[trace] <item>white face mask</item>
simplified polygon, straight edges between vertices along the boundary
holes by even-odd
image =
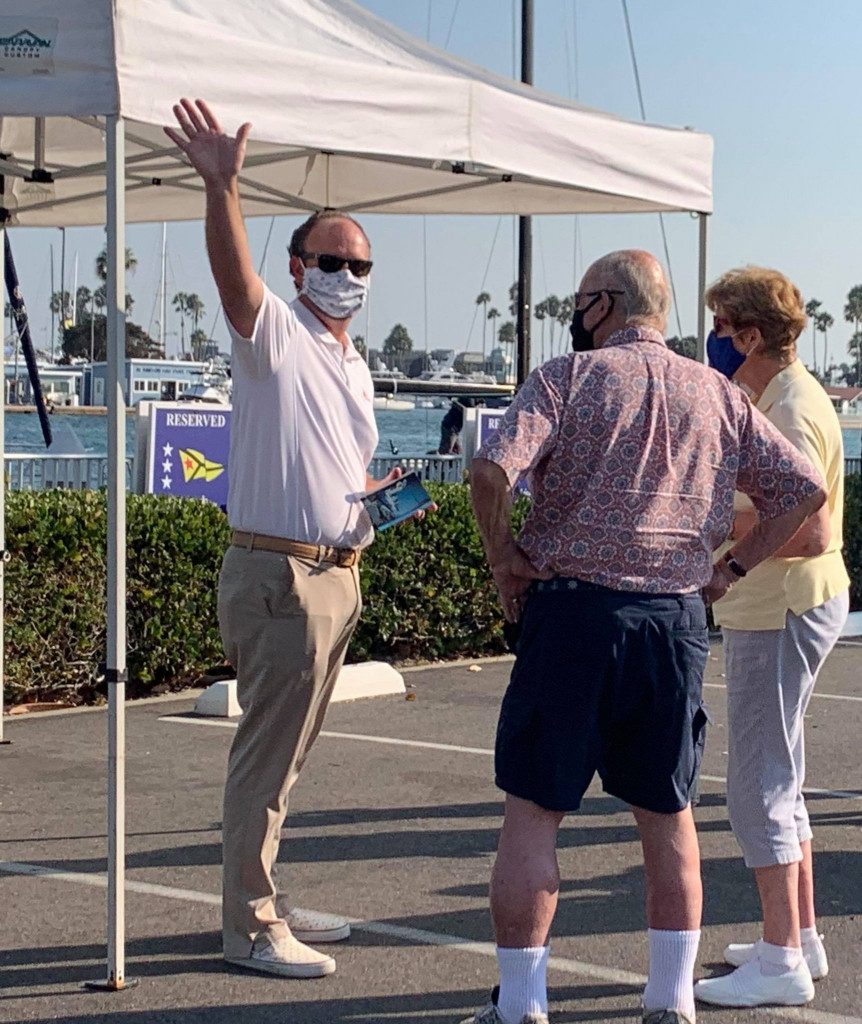
[[[305,267],[300,294],[306,296],[322,311],[335,319],[347,319],[355,315],[365,304],[370,280],[370,276],[356,278],[347,267],[335,273],[325,273],[318,267]]]

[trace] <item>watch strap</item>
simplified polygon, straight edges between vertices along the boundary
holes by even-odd
[[[747,571],[738,561],[730,551],[727,551],[722,560],[734,576],[739,579],[743,578],[747,575]]]

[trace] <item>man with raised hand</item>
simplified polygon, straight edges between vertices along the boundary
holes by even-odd
[[[658,261],[643,251],[609,253],[589,268],[577,293],[572,329],[574,353],[551,360],[532,373],[470,468],[474,509],[506,619],[521,626],[515,663],[499,719],[495,763],[497,784],[506,794],[504,822],[490,889],[501,983],[490,1004],[463,1024],[547,1024],[546,968],[560,879],[556,853],[557,830],[565,813],[577,810],[596,771],[606,791],[629,804],[639,829],[645,862],[650,969],[642,1004],[645,1024],[693,1024],[693,972],[699,943],[702,897],[698,843],[690,803],[702,753],[707,716],[700,695],[708,648],[704,599],[718,600],[734,581],[785,543],[826,498],[819,475],[730,382],[705,366],[671,353],[663,339],[670,302],[667,281]],[[751,496],[760,522],[713,567],[712,553],[731,531],[735,488]],[[523,474],[528,476],[533,503],[517,541],[510,527],[510,491]]]
[[[346,330],[365,302],[371,267],[369,240],[358,223],[345,214],[330,210],[313,215],[295,231],[290,248],[290,271],[300,295],[290,304],[272,294],[254,270],[240,206],[238,181],[251,125],[243,124],[234,139],[224,133],[206,103],[184,99],[173,108],[179,127],[164,129],[200,175],[206,187],[206,240],[210,263],[232,339],[233,402],[228,513],[233,534],[220,574],[218,607],[220,629],[228,659],[236,669],[242,716],[230,753],[223,815],[223,943],[227,962],[288,977],[320,977],[335,971],[335,960],[308,945],[347,939],[350,925],[342,918],[294,910],[277,894],[272,875],[290,791],[319,731],[361,607],[358,568],[359,552],[373,539],[373,529],[356,496],[380,484],[365,473],[378,443],[371,376]]]

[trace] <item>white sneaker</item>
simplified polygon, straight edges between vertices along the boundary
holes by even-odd
[[[797,1006],[806,1004],[814,998],[815,991],[810,972],[804,960],[796,967],[776,976],[764,975],[761,970],[761,958],[757,955],[729,974],[715,978],[700,980],[694,986],[695,999],[708,1004],[732,1007],[753,1007],[763,1005]]]
[[[302,942],[326,944],[343,941],[350,937],[350,925],[346,919],[338,916],[297,908],[289,908],[284,897],[277,897],[276,902],[276,914],[287,923],[294,937]]]
[[[826,952],[822,940],[822,935],[815,940],[802,945],[802,951],[813,980],[816,981],[826,977],[829,970]],[[758,943],[741,943],[739,944],[729,944],[724,951],[725,962],[734,966],[740,966],[747,962],[754,956]]]
[[[258,948],[253,948],[249,957],[225,957],[226,961],[232,964],[257,971],[286,977],[307,979],[328,976],[336,971],[336,962],[331,956],[319,952],[306,945],[293,936],[278,939],[275,943],[267,941]]]

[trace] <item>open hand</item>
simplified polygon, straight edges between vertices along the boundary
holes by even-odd
[[[207,104],[201,99],[194,102],[184,98],[172,108],[182,133],[171,127],[164,127],[165,133],[185,154],[194,168],[208,185],[230,186],[241,170],[245,157],[247,141],[252,126],[248,122],[242,125],[234,139],[225,134]]]

